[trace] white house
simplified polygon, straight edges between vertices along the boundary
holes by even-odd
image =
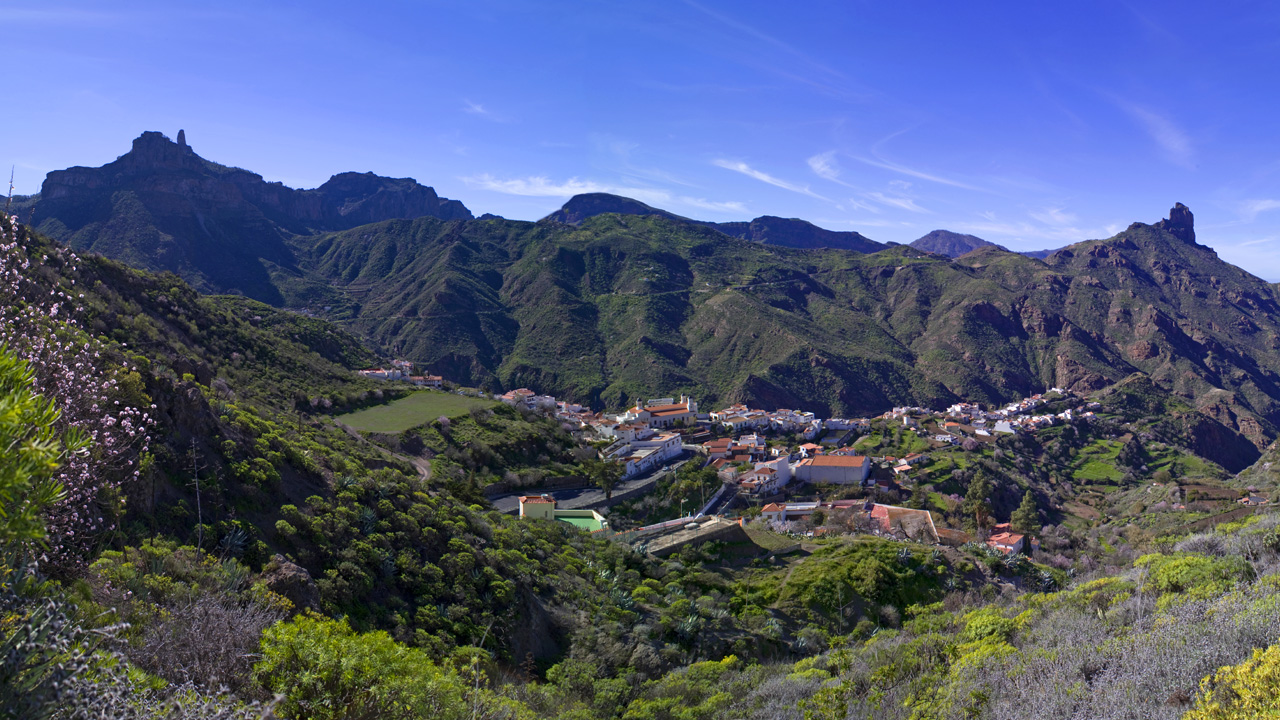
[[[870,475],[871,465],[869,458],[862,456],[836,455],[821,455],[801,460],[794,469],[794,474],[797,479],[810,483],[863,484]]]

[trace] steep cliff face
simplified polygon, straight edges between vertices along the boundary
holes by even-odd
[[[134,141],[131,151],[101,168],[76,167],[49,173],[31,212],[34,227],[81,250],[95,251],[148,269],[175,271],[206,292],[238,292],[273,304],[282,301],[267,272],[271,267],[294,270],[294,258],[288,242],[292,236],[340,230],[392,218],[436,217],[442,219],[470,219],[472,214],[459,202],[440,198],[433,190],[410,179],[385,178],[369,173],[342,173],[313,190],[298,190],[267,181],[255,173],[210,162],[195,153],[181,132],[177,143],[158,132],[146,132]]]

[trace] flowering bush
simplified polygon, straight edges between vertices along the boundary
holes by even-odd
[[[152,420],[141,405],[148,404],[138,374],[125,362],[116,362],[108,345],[84,330],[83,293],[76,286],[78,258],[68,248],[38,245],[13,218],[0,214],[0,343],[32,369],[32,389],[52,401],[61,412],[54,425],[59,432],[75,431],[88,441],[88,450],[68,456],[55,476],[62,493],[45,514],[49,559],[55,568],[77,566],[99,537],[114,527],[121,484],[138,477],[142,454],[147,451]]]

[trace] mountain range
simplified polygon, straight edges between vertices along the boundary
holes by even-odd
[[[1140,373],[1227,432],[1266,448],[1280,427],[1280,307],[1277,288],[1226,262],[1196,240],[1192,212],[1178,203],[1166,219],[1029,258],[972,236],[936,231],[908,246],[877,243],[857,233],[828,231],[800,220],[765,217],[739,224],[693,221],[630,199],[604,194],[579,195],[538,223],[483,217],[413,181],[344,172],[314,190],[297,190],[199,158],[185,142],[146,132],[128,154],[101,168],[74,168],[49,174],[40,195],[20,201],[36,229],[75,246],[149,269],[174,271],[205,292],[234,292],[331,320],[365,338],[378,351],[419,361],[454,381],[497,389],[524,386],[583,401],[618,406],[640,395],[692,393],[710,403],[741,401],[837,414],[869,414],[900,404],[942,405],[961,399],[995,403],[1058,386],[1092,392]]]

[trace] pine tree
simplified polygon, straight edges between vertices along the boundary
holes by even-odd
[[[1041,526],[1036,503],[1032,492],[1029,488],[1025,493],[1019,508],[1011,515],[1011,525],[1014,530],[1022,533],[1031,534],[1039,532]]]
[[[929,505],[930,501],[929,494],[925,487],[924,483],[917,481],[907,502],[907,506],[914,509],[926,509]]]
[[[973,516],[978,527],[984,526],[985,522],[991,511],[989,499],[993,489],[992,483],[983,471],[979,470],[975,475],[968,488],[962,508],[963,513]]]

